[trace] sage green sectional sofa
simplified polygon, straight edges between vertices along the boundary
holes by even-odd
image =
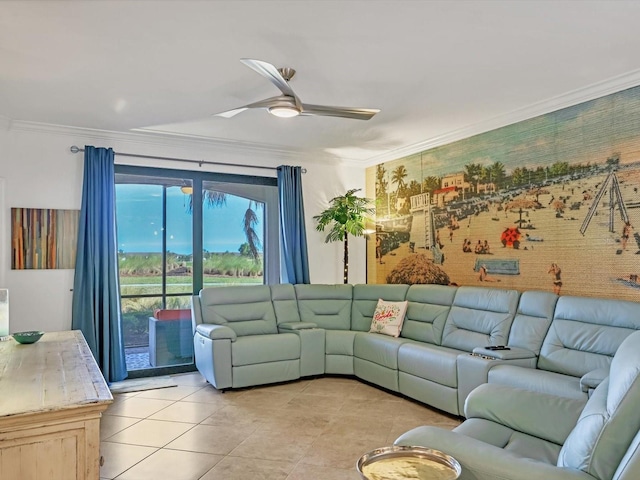
[[[531,390],[586,402],[590,394],[608,375],[612,358],[623,340],[640,327],[640,305],[633,302],[565,296],[560,297],[548,292],[507,290],[482,287],[427,285],[293,285],[285,284],[205,288],[191,300],[196,367],[215,388],[225,390],[325,374],[350,375],[456,415],[463,415],[466,398],[479,384],[497,384]],[[378,299],[408,302],[406,317],[399,338],[368,332]],[[509,350],[493,351],[483,348],[492,345],[509,345]]]
[[[634,332],[623,340],[613,356],[609,374],[593,391],[586,403],[581,399],[555,395],[525,388],[487,383],[478,387],[468,396],[465,407],[466,420],[452,431],[430,426],[418,427],[403,434],[395,441],[396,445],[419,445],[446,452],[458,460],[462,467],[461,480],[636,480],[640,478],[640,414],[637,409],[640,402],[640,332]],[[587,325],[584,332],[594,328]],[[561,356],[574,354],[565,351]],[[573,332],[570,336],[577,340]]]

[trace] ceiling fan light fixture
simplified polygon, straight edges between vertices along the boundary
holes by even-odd
[[[299,110],[293,106],[283,105],[273,106],[268,109],[269,113],[275,116],[282,118],[289,118],[297,116],[300,114],[300,110]]]

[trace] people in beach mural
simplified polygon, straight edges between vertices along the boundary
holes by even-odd
[[[636,231],[640,222],[640,86],[623,91],[372,167],[367,170],[367,197],[376,199],[375,233],[369,236],[367,267],[368,283],[437,283],[461,285],[485,285],[522,290],[546,290],[562,295],[580,295],[640,300],[640,235]]]

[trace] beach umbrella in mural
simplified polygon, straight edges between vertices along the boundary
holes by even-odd
[[[530,209],[540,208],[539,202],[531,199],[521,198],[517,198],[504,205],[507,210]]]
[[[550,191],[546,189],[540,188],[542,187],[536,187],[538,188],[533,188],[528,191],[527,190],[527,195],[535,195],[536,199],[536,203],[538,200],[538,196],[541,195],[546,194],[550,194]]]
[[[556,200],[552,202],[552,206],[555,210],[559,212],[563,212],[566,207],[566,204],[561,200]]]
[[[500,239],[504,247],[514,248],[518,249],[520,243],[521,233],[517,227],[507,227],[502,233]]]
[[[524,198],[516,198],[506,204],[506,210],[516,210],[519,215],[519,219],[516,223],[521,226],[523,222],[522,217],[522,213],[524,213],[529,209],[533,209],[540,208],[540,204],[537,201]]]
[[[450,282],[449,276],[425,254],[415,254],[407,257],[400,261],[396,267],[390,272],[386,279],[387,283],[392,284],[433,284],[448,285]]]

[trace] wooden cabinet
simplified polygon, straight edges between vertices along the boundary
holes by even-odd
[[[99,479],[100,459],[99,451],[100,439],[99,431],[101,414],[113,400],[112,396],[80,331],[48,332],[37,343],[30,345],[20,345],[12,339],[0,343],[0,480],[70,480]]]

